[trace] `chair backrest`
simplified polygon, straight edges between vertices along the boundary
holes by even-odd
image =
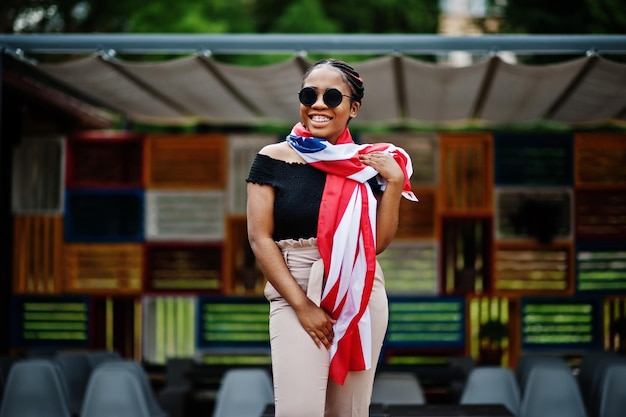
[[[571,369],[567,363],[562,357],[543,355],[533,355],[528,354],[520,356],[515,372],[520,390],[520,393],[523,394],[530,373],[536,366],[553,365],[561,367],[564,369]]]
[[[10,355],[0,355],[0,401],[2,398],[3,394],[6,383],[10,369],[13,363],[19,360],[17,357]]]
[[[237,417],[260,416],[267,405],[273,403],[274,399],[273,386],[271,377],[265,369],[257,368],[233,368],[226,371],[223,376],[217,394],[213,417]]]
[[[517,380],[513,371],[509,368],[496,366],[481,366],[475,368],[470,371],[460,399],[460,404],[502,404],[514,415],[518,415],[521,400],[521,396]]]
[[[132,360],[122,360],[118,361],[109,361],[101,364],[97,369],[103,368],[110,369],[124,369],[133,374],[136,378],[142,391],[142,395],[146,400],[150,416],[155,417],[167,417],[167,413],[160,406],[151,385],[147,374],[143,367],[139,362]]]
[[[78,414],[81,409],[85,391],[91,371],[90,361],[87,353],[71,352],[59,352],[55,354],[54,359],[59,365],[64,375],[67,385],[69,398],[70,410],[73,414]]]
[[[421,385],[416,375],[412,373],[398,372],[381,372],[376,375],[374,380],[371,403],[377,404],[381,404],[385,407],[389,405],[421,405],[426,403]]]
[[[101,366],[94,370],[89,379],[80,415],[82,417],[151,417],[147,401],[140,383],[134,372],[129,369],[121,367],[111,367]]]
[[[9,373],[5,388],[3,400],[0,406],[0,417],[70,417],[71,413],[69,407],[66,384],[63,379],[63,375],[56,363],[48,359],[27,359],[14,363]]]
[[[123,359],[119,353],[115,351],[101,350],[95,350],[97,351],[92,351],[88,353],[89,362],[90,362],[92,370],[93,370],[103,363],[111,361],[119,361]]]
[[[591,375],[589,387],[585,389],[587,394],[586,398],[587,402],[588,415],[597,415],[600,405],[600,401],[602,393],[603,385],[607,370],[616,365],[621,364],[626,364],[626,357],[617,354],[615,355],[608,355],[596,361]]]
[[[591,388],[591,385],[594,372],[598,364],[607,360],[611,360],[618,355],[613,351],[592,351],[584,353],[581,357],[579,371],[577,375],[577,379],[585,400],[586,395]]]
[[[530,371],[522,397],[520,408],[519,417],[587,417],[581,394],[574,375],[569,367],[564,368],[559,363],[546,363],[534,367]]]
[[[626,364],[612,364],[606,371],[604,375],[599,403],[599,408],[598,417],[624,417],[626,414]]]

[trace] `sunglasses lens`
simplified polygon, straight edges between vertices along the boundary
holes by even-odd
[[[317,92],[314,88],[310,87],[305,87],[300,90],[299,95],[299,99],[302,104],[306,106],[312,106],[316,101],[318,96]]]
[[[333,88],[326,90],[323,96],[324,103],[330,108],[333,108],[338,106],[341,104],[343,97],[342,93],[338,90]]]

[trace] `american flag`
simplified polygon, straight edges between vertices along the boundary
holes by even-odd
[[[335,145],[323,139],[312,137],[302,124],[297,123],[286,140],[306,162],[328,174],[322,198],[319,217],[317,242],[324,264],[326,281],[320,305],[337,320],[334,326],[335,337],[330,352],[330,366],[329,377],[342,385],[349,371],[367,370],[371,367],[372,352],[371,339],[371,325],[368,304],[373,285],[376,266],[376,214],[377,202],[367,181],[378,174],[375,169],[360,162],[359,154],[374,152],[389,152],[403,169],[405,176],[402,195],[412,201],[418,201],[411,190],[410,179],[412,168],[410,157],[404,150],[389,143],[355,145],[347,126]],[[384,190],[385,183],[379,176],[379,182]]]

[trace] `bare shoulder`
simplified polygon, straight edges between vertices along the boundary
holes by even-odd
[[[287,162],[304,162],[291,146],[286,142],[278,142],[280,143],[271,144],[264,146],[259,152],[259,154],[265,155],[275,159]]]

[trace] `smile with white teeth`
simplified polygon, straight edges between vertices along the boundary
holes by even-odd
[[[321,115],[313,115],[315,116],[311,116],[311,120],[314,122],[322,123],[330,121],[331,119],[330,117]]]

